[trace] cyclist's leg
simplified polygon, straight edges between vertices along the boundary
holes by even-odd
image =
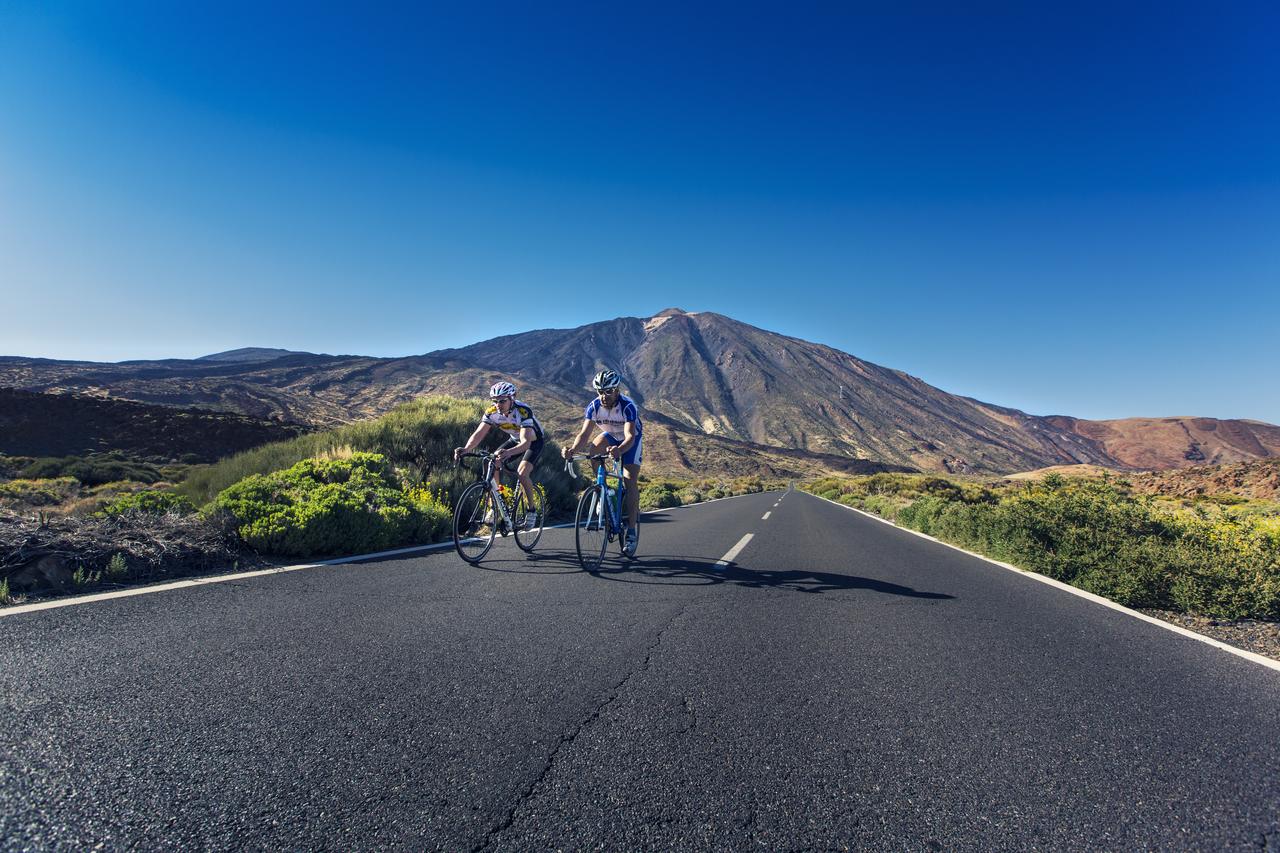
[[[623,477],[627,487],[625,511],[628,527],[633,528],[638,525],[639,511],[639,491],[638,478],[642,461],[642,436],[637,436],[633,444],[622,457]]]
[[[527,502],[527,506],[535,506],[531,474],[545,446],[545,440],[539,439],[528,448],[523,455],[517,469],[517,474]]]
[[[638,478],[641,466],[637,464],[624,464],[622,468],[623,472],[623,479],[626,489],[624,513],[626,520],[625,524],[628,528],[637,526],[639,511],[639,491]]]
[[[517,474],[520,486],[527,502],[532,506],[533,496],[533,486],[531,478],[531,473],[534,466],[525,461],[521,461],[517,468]]]
[[[598,455],[606,452],[609,446],[614,443],[608,434],[602,432],[591,439],[589,451],[593,455]],[[600,460],[593,463],[595,467],[593,473],[605,465]]]
[[[501,491],[502,484],[501,473],[504,466],[497,464],[493,464],[493,479],[494,485]],[[514,438],[508,438],[497,450],[506,450],[518,444],[518,439]]]

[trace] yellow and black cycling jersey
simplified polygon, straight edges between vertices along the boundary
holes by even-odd
[[[482,423],[499,427],[512,437],[518,437],[522,428],[532,428],[535,433],[535,440],[541,440],[544,436],[543,429],[533,413],[531,407],[519,401],[515,401],[508,414],[503,415],[496,404],[489,407],[482,418]]]

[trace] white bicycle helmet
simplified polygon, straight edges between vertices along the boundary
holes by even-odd
[[[604,369],[597,373],[594,378],[592,385],[595,390],[601,391],[618,388],[621,382],[621,378],[615,371],[608,369]]]
[[[501,381],[492,386],[489,393],[490,399],[508,396],[514,398],[517,393],[517,389],[511,382]]]

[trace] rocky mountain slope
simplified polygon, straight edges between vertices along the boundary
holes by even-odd
[[[597,364],[616,365],[626,378],[629,391],[647,410],[659,412],[695,432],[808,451],[877,460],[928,470],[963,471],[1009,471],[1060,463],[1113,461],[1094,442],[1053,429],[1029,429],[994,407],[943,392],[907,374],[876,365],[825,346],[765,331],[714,313],[690,313],[671,308],[650,319],[622,318],[569,330],[546,330],[496,339],[446,353],[461,360],[552,387],[582,389]]]
[[[1139,473],[1128,478],[1136,492],[1191,498],[1201,495],[1230,495],[1255,501],[1280,501],[1280,457],[1221,465],[1202,466],[1164,471]]]
[[[1118,468],[1167,468],[1280,455],[1280,427],[1249,421],[1179,418],[1088,421],[1067,417],[1041,417],[944,392],[912,376],[815,343],[766,331],[715,313],[669,309],[651,318],[619,318],[576,328],[538,330],[412,357],[389,359],[251,350],[204,360],[100,364],[0,357],[0,385],[112,396],[168,405],[197,406],[323,426],[380,414],[398,403],[432,392],[474,397],[500,376],[513,378],[555,436],[566,438],[577,426],[591,375],[604,364],[619,369],[646,416],[646,454],[656,471],[687,475],[714,469],[743,473],[755,466],[775,477],[883,466],[957,472],[1004,473],[1062,464],[1090,463]]]

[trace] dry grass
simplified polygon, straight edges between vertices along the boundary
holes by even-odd
[[[0,512],[0,576],[14,593],[70,585],[76,588],[90,587],[108,577],[112,582],[145,581],[181,576],[230,566],[241,557],[241,547],[232,524],[222,516],[136,514],[126,517],[98,518],[93,516],[38,519]],[[62,585],[49,580],[50,575],[30,574],[28,567],[53,564],[57,567],[55,574],[66,576]]]
[[[1050,474],[1056,474],[1066,477],[1101,477],[1105,475],[1117,476],[1121,473],[1101,466],[1090,464],[1076,464],[1074,465],[1059,465],[1008,475],[1002,479],[1018,481],[1038,481]]]

